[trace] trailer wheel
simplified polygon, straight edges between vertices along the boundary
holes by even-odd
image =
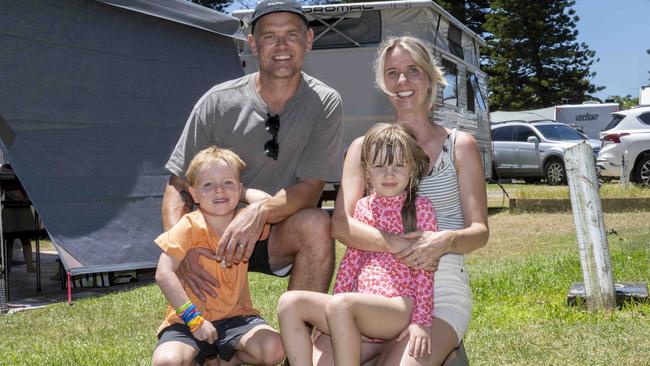
[[[552,185],[557,185],[566,184],[566,172],[564,164],[560,159],[554,158],[549,160],[545,165],[544,172],[547,184]]]

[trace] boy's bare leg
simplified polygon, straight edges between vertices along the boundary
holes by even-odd
[[[332,339],[335,363],[338,366],[359,365],[361,361],[361,335],[371,338],[390,339],[397,337],[403,329],[409,325],[412,307],[412,303],[410,299],[402,297],[388,298],[378,295],[354,293],[344,293],[335,295],[327,304],[325,311],[327,321]]]
[[[171,341],[162,344],[155,349],[153,354],[152,361],[152,366],[175,365],[181,365],[186,366],[195,365],[195,359],[198,354],[196,349],[189,345],[181,342]]]
[[[325,315],[325,308],[327,303],[332,297],[331,295],[308,291],[290,291],[283,294],[278,301],[277,311],[281,334],[288,360],[291,365],[310,365],[312,362],[312,347],[311,328],[306,324],[310,324],[320,331],[327,333],[329,332]]]
[[[235,347],[236,352],[228,362],[221,360],[220,366],[232,366],[246,364],[263,365],[267,365],[271,366],[279,364],[285,357],[284,351],[280,334],[268,325],[260,325],[253,328],[240,338]]]
[[[333,274],[335,261],[334,254],[334,242],[330,235],[330,217],[324,210],[316,208],[300,210],[280,223],[273,225],[269,241],[269,259],[272,270],[279,270],[293,263],[288,290],[309,290],[323,293],[327,292]]]

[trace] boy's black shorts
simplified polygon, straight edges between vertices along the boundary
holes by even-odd
[[[218,339],[212,344],[194,338],[187,325],[183,324],[175,323],[164,329],[159,333],[157,347],[164,343],[172,341],[177,341],[191,346],[199,352],[196,361],[202,365],[206,360],[217,356],[226,361],[230,360],[234,354],[235,350],[235,346],[242,336],[249,332],[253,328],[260,325],[267,324],[265,320],[257,316],[239,316],[213,321],[211,321],[218,333]]]

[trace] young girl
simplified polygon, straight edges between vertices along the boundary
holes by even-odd
[[[278,316],[282,338],[290,365],[312,365],[313,354],[309,323],[322,333],[316,338],[320,364],[358,365],[381,351],[381,341],[409,335],[409,355],[416,358],[431,352],[431,337],[433,276],[430,272],[411,269],[398,261],[392,254],[352,249],[348,247],[338,271],[333,295],[302,291],[291,291],[282,295],[278,304]],[[420,180],[428,168],[429,160],[410,133],[398,124],[377,124],[365,135],[361,157],[369,194],[358,202],[354,214],[355,218],[386,232],[397,234],[414,231],[436,231],[437,227],[433,206],[426,198],[416,196]],[[329,346],[329,336],[333,350],[333,360],[328,360]]]

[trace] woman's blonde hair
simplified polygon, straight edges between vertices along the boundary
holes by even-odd
[[[186,171],[185,176],[186,180],[190,186],[193,186],[196,181],[196,177],[199,171],[204,165],[221,160],[225,162],[232,167],[236,169],[239,173],[246,168],[246,164],[244,162],[237,154],[230,150],[217,147],[218,146],[211,146],[198,152],[191,161]]]
[[[386,86],[384,72],[387,57],[390,52],[396,48],[399,47],[406,51],[414,61],[416,65],[426,73],[431,84],[427,92],[427,100],[429,104],[429,109],[432,108],[435,102],[437,86],[446,86],[444,74],[431,52],[431,48],[423,41],[417,38],[410,36],[403,36],[399,37],[392,37],[382,43],[378,49],[375,65],[375,81],[380,90],[390,96],[394,96],[394,93],[390,92]]]
[[[401,164],[408,165],[411,170],[409,182],[406,189],[407,193],[401,212],[404,233],[417,230],[417,225],[415,201],[421,180],[427,172],[429,164],[429,157],[418,144],[413,134],[404,126],[397,123],[392,124],[380,123],[371,127],[365,135],[361,151],[361,163],[367,181],[370,170],[374,164],[384,165]]]

